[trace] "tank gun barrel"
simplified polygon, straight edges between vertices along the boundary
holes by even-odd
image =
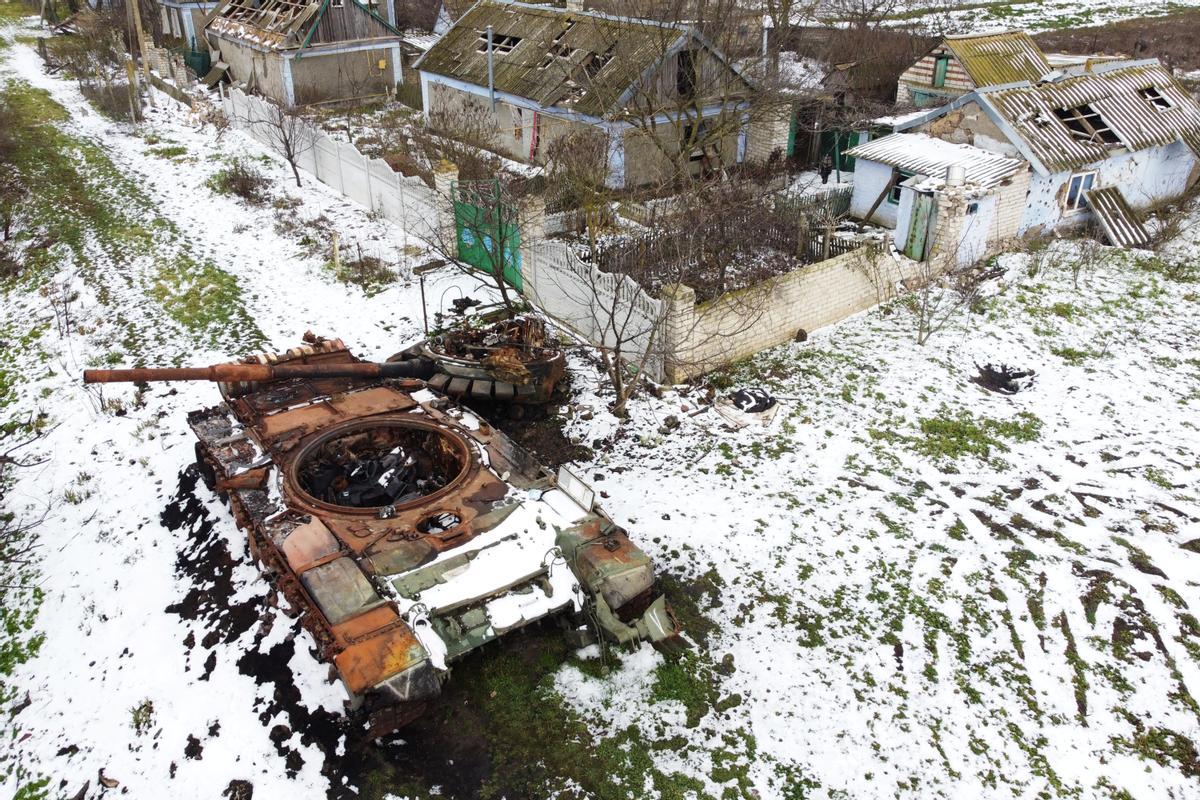
[[[382,363],[364,362],[332,363],[224,364],[201,367],[164,368],[102,369],[83,371],[84,384],[132,382],[172,381],[249,382],[265,382],[296,378],[413,378],[426,380],[434,374],[434,364],[426,359],[413,359],[407,361]]]

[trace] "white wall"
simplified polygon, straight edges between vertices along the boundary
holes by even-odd
[[[1072,226],[1082,224],[1092,219],[1090,212],[1064,213],[1063,206],[1067,184],[1074,173],[1096,170],[1095,188],[1118,187],[1133,208],[1146,208],[1178,196],[1187,189],[1190,177],[1197,166],[1196,156],[1180,141],[1171,144],[1134,152],[1121,153],[1095,165],[1045,176],[1033,175],[1027,203],[1020,228],[1022,234],[1040,226],[1047,229],[1063,225]]]
[[[879,195],[890,180],[893,168],[887,165],[859,158],[855,163],[853,194],[851,200],[851,214],[859,218],[864,218]],[[897,224],[898,205],[889,203],[885,197],[879,204],[869,221],[894,229]]]

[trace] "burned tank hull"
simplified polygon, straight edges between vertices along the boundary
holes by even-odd
[[[322,377],[338,365],[359,363],[341,342],[311,338],[304,347],[259,361],[319,368],[314,376],[220,385],[224,403],[189,415],[202,475],[228,501],[238,525],[248,533],[250,553],[267,569],[346,687],[349,711],[366,716],[371,734],[382,734],[407,724],[435,702],[454,660],[525,625],[559,614],[593,621],[601,636],[616,642],[678,643],[678,629],[654,586],[653,564],[620,528],[593,506],[589,490],[569,473],[549,474],[497,430],[416,380],[373,377]]]
[[[537,405],[547,403],[566,371],[565,352],[548,336],[543,322],[538,317],[529,316],[503,321],[481,328],[460,328],[448,331],[410,349],[397,357],[425,359],[435,366],[429,381],[430,386],[440,393],[469,402],[474,401]]]

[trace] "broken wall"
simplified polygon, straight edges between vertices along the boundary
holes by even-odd
[[[1170,144],[1138,151],[1115,154],[1103,162],[1045,176],[1039,175],[1033,177],[1019,231],[1021,233],[1045,231],[1060,227],[1072,227],[1088,223],[1091,219],[1090,212],[1067,210],[1065,204],[1070,180],[1074,174],[1096,171],[1095,188],[1117,187],[1134,209],[1145,209],[1182,195],[1195,180],[1198,166],[1196,156],[1181,141]]]
[[[1008,157],[1025,158],[1022,154],[986,113],[977,102],[970,102],[935,119],[905,132],[920,132],[955,144],[967,144]]]
[[[731,292],[702,305],[695,304],[695,291],[685,286],[663,287],[662,296],[667,306],[664,328],[666,378],[675,383],[739,360],[770,347],[793,340],[798,330],[812,331],[872,307],[894,296],[897,282],[916,275],[916,263],[873,248],[864,247],[815,264],[804,266],[752,288]]]
[[[283,77],[283,58],[279,53],[263,51],[210,30],[208,36],[214,47],[220,51],[221,58],[229,67],[230,77],[235,81],[252,84],[252,88],[259,93],[279,103],[287,104],[288,100]]]

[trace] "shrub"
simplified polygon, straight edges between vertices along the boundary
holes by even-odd
[[[213,174],[205,184],[217,194],[237,196],[255,206],[267,201],[266,188],[269,184],[269,179],[247,162],[241,159],[235,159],[226,167]]]

